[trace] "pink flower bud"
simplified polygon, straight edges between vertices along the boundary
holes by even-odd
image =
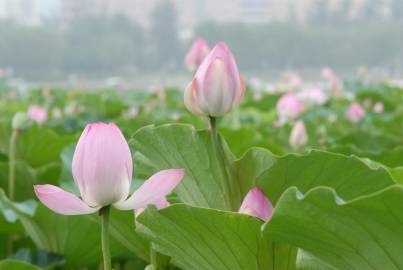
[[[382,102],[376,102],[373,109],[375,113],[382,113],[384,110],[384,106]]]
[[[352,102],[347,112],[347,118],[353,123],[358,123],[365,115],[365,110],[356,102]]]
[[[115,124],[95,123],[87,125],[79,140],[73,157],[72,168],[74,180],[81,194],[80,198],[55,186],[49,185],[38,185],[34,186],[35,192],[40,201],[55,212],[66,215],[72,215],[87,214],[95,212],[105,206],[112,205],[119,209],[124,210],[143,208],[150,204],[154,204],[171,192],[184,176],[184,170],[180,169],[171,169],[159,171],[146,181],[128,198],[132,177],[132,160],[130,150],[126,141],[119,129]]]
[[[195,71],[200,65],[210,51],[210,49],[208,45],[204,39],[202,37],[198,37],[193,44],[191,48],[187,54],[185,58],[185,64],[189,71]]]
[[[267,222],[271,218],[273,209],[272,204],[264,194],[260,188],[254,187],[249,191],[245,197],[239,210],[239,213],[247,214],[261,219]]]
[[[244,93],[245,87],[240,75],[234,58],[230,50],[226,44],[222,42],[214,47],[199,67],[192,82],[187,87],[185,91],[184,100],[187,109],[193,113],[203,115],[216,117],[221,116],[229,112],[233,107],[239,103]]]
[[[30,119],[38,123],[39,124],[43,124],[47,121],[48,117],[47,110],[44,108],[37,105],[31,105],[28,109],[28,110],[27,114]]]
[[[325,68],[322,68],[321,74],[322,78],[327,79],[329,79],[334,76],[333,70],[332,69],[328,67],[323,67]]]
[[[277,103],[276,107],[278,115],[281,120],[286,120],[295,118],[304,112],[305,108],[305,107],[304,103],[293,94],[289,93],[282,96]]]
[[[289,143],[293,149],[297,150],[298,149],[306,144],[308,140],[308,138],[304,122],[302,120],[298,120],[294,125],[290,135],[289,142]]]

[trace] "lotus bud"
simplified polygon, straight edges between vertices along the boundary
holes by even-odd
[[[128,198],[132,177],[132,160],[129,147],[123,135],[119,129],[115,124],[97,123],[87,125],[78,142],[73,156],[72,169],[74,181],[80,192],[81,198],[52,185],[38,185],[34,186],[35,192],[40,201],[55,212],[66,215],[76,215],[93,213],[105,206],[113,205],[115,207],[122,210],[132,210],[146,207],[149,204],[153,204],[161,198],[165,197],[180,182],[184,175],[184,169],[171,169],[159,171],[147,180]]]
[[[306,144],[308,140],[308,138],[304,122],[302,120],[298,120],[294,125],[291,132],[289,140],[289,143],[293,149],[298,150],[298,149]]]
[[[14,116],[12,120],[12,128],[15,130],[25,130],[29,129],[32,125],[32,121],[30,120],[25,112],[17,112]]]
[[[239,213],[247,214],[261,219],[267,222],[271,218],[273,209],[272,205],[268,198],[264,194],[260,188],[254,187],[249,191],[245,197],[239,210]]]
[[[196,114],[214,117],[222,116],[229,112],[235,106],[240,102],[245,90],[244,84],[239,73],[235,60],[230,50],[226,44],[222,42],[214,47],[199,67],[192,82],[189,83],[185,90],[184,101],[186,106],[189,111]]]
[[[349,108],[348,107],[347,116],[348,120],[352,122],[353,123],[357,123],[362,120],[362,119],[365,115],[365,110],[356,102],[352,102]]]
[[[305,108],[304,102],[302,101],[293,94],[289,93],[282,96],[277,103],[276,107],[278,116],[279,115],[280,120],[287,120],[296,118],[298,116],[304,112]]]
[[[210,52],[210,48],[206,42],[202,37],[198,37],[193,44],[191,48],[187,54],[185,58],[185,64],[188,70],[193,72],[197,69],[208,54]]]
[[[37,105],[31,105],[28,109],[28,110],[27,114],[30,119],[38,123],[39,124],[43,124],[47,121],[48,117],[47,110],[44,108]]]

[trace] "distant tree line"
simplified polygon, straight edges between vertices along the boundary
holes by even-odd
[[[12,67],[17,76],[32,78],[65,78],[70,74],[81,74],[87,76],[99,76],[134,75],[137,71],[146,72],[164,71],[169,72],[183,70],[183,58],[192,40],[183,41],[178,39],[175,9],[165,0],[153,11],[153,22],[151,28],[146,30],[124,17],[87,17],[75,20],[68,28],[62,29],[52,26],[29,28],[6,23],[0,23],[0,67]],[[326,65],[341,69],[351,69],[359,65],[399,68],[403,67],[403,22],[397,18],[390,20],[365,20],[349,23],[338,16],[331,17],[322,11],[307,24],[301,25],[295,23],[279,24],[244,24],[238,23],[222,24],[206,23],[194,29],[196,34],[204,36],[211,44],[223,40],[229,43],[241,68],[252,72],[266,69],[317,68]],[[400,0],[394,2],[395,8],[403,10]],[[319,10],[324,10],[327,6],[319,6]],[[345,14],[340,9],[339,14]]]

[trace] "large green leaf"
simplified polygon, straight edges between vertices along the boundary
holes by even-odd
[[[33,185],[38,182],[36,172],[26,163],[22,161],[17,161],[15,171],[16,171],[15,178],[15,200],[20,201],[26,200],[32,198],[34,195],[33,189]],[[8,162],[4,163],[0,161],[0,188],[5,189],[3,190],[8,190],[9,166]]]
[[[99,219],[95,215],[73,216],[65,216],[56,214],[40,204],[38,204],[34,214],[25,211],[8,200],[2,191],[1,199],[8,207],[12,209],[19,219],[26,231],[38,248],[51,252],[58,253],[64,255],[69,266],[80,266],[93,265],[98,263],[101,257],[100,234],[100,224]],[[112,210],[111,215],[110,231],[112,252],[115,258],[124,258],[131,257],[131,251],[144,260],[148,260],[149,243],[135,232],[134,217],[133,211],[120,212]]]
[[[0,270],[40,270],[42,269],[38,267],[24,262],[14,260],[6,259],[8,260],[4,260],[0,261]]]
[[[271,246],[262,238],[261,229],[263,222],[256,218],[241,214],[210,209],[193,207],[182,204],[176,204],[160,211],[149,208],[139,216],[138,220],[142,225],[137,228],[154,243],[157,250],[172,257],[174,264],[184,269],[210,270],[214,269],[227,270],[251,270],[255,269],[268,270],[273,269],[273,261],[271,257]]]
[[[68,145],[75,141],[75,136],[68,136],[66,135],[62,136],[57,134],[53,131],[45,128],[36,127],[28,131],[22,132],[19,136],[17,141],[18,149],[17,158],[25,161],[31,166],[35,168],[54,162],[60,161],[60,154],[63,148]]]
[[[135,133],[129,143],[135,158],[136,175],[144,178],[161,169],[174,168],[184,168],[186,172],[185,178],[176,189],[177,194],[185,202],[193,205],[202,206],[226,210],[237,210],[243,197],[254,181],[254,175],[271,165],[273,157],[269,151],[263,149],[259,150],[253,150],[253,153],[247,153],[244,160],[249,166],[244,166],[242,160],[236,161],[223,139],[220,140],[222,147],[222,157],[224,168],[220,167],[220,163],[212,144],[210,132],[206,131],[197,131],[190,125],[169,124],[156,127],[150,126],[141,129]],[[258,159],[264,158],[263,162],[253,160],[254,156]],[[247,170],[251,175],[245,175],[243,170]],[[240,171],[238,167],[244,167]]]
[[[343,199],[337,196],[333,189],[322,187],[313,189],[303,195],[294,187],[289,189],[279,200],[274,215],[263,231],[275,240],[294,245],[307,251],[321,260],[339,269],[403,269],[403,258],[401,254],[403,247],[403,213],[400,208],[403,203],[403,186],[395,185],[371,195],[360,197],[346,203]]]
[[[372,193],[391,185],[395,184],[395,182],[387,170],[381,167],[375,168],[371,168],[357,157],[331,153],[320,151],[313,151],[304,155],[291,154],[278,158],[270,168],[258,178],[257,183],[265,192],[272,202],[276,203],[278,199],[286,189],[292,186],[296,186],[303,192],[318,186],[326,186],[334,188],[343,199],[349,200],[356,197]]]

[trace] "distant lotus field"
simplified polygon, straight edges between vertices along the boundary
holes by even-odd
[[[199,38],[186,57],[186,64],[189,69],[189,84],[177,89],[161,86],[148,90],[127,90],[99,89],[95,91],[82,91],[78,89],[52,89],[44,87],[24,90],[3,86],[0,91],[0,270],[76,269],[155,270],[175,269],[230,270],[351,269],[403,269],[403,142],[403,89],[385,82],[372,83],[365,80],[342,81],[331,68],[324,68],[315,82],[309,82],[297,73],[288,73],[272,83],[263,83],[256,78],[246,79],[227,45],[219,42],[212,50]]]

